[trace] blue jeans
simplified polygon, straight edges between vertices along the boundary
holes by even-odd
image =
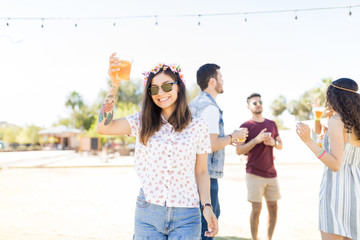
[[[211,203],[213,207],[213,211],[217,218],[219,218],[220,212],[220,206],[218,196],[218,191],[219,189],[218,184],[218,180],[214,178],[210,178],[210,187]],[[212,240],[215,238],[211,237],[205,237],[204,235],[207,230],[208,230],[207,225],[207,223],[204,217],[201,212],[201,221],[202,225],[201,234],[201,239],[204,240]]]
[[[146,201],[142,188],[137,199],[135,215],[135,226],[133,240],[200,240],[201,228],[201,217],[199,208],[191,208],[169,207],[152,204]]]

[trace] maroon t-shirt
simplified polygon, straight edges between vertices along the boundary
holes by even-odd
[[[248,153],[248,160],[246,166],[246,172],[263,177],[268,178],[272,178],[277,177],[277,173],[274,166],[273,147],[266,145],[263,143],[259,143],[252,148]],[[275,122],[267,119],[263,122],[257,122],[250,120],[242,124],[240,127],[244,127],[248,128],[249,134],[248,138],[247,138],[245,143],[249,142],[254,138],[265,128],[267,128],[266,132],[272,132],[271,136],[275,139],[279,135],[277,127]]]

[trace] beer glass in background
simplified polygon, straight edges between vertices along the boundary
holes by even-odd
[[[315,119],[316,120],[320,120],[322,116],[325,109],[324,107],[315,107],[313,108]]]
[[[120,61],[114,66],[112,67],[116,70],[112,73],[115,77],[115,80],[120,82],[121,81],[129,81],[130,77],[130,73],[133,60],[132,57],[128,56],[121,55],[117,53],[115,55],[116,60]]]
[[[321,137],[320,135],[317,139],[317,145],[321,147],[322,149],[323,143],[323,134]]]

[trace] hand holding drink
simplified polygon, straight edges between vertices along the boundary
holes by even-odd
[[[114,53],[110,56],[109,63],[109,75],[114,85],[119,85],[121,81],[129,81],[130,77],[130,72],[132,64],[132,58],[127,56],[122,56],[116,53]]]

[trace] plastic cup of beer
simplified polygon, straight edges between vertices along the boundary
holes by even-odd
[[[271,137],[271,132],[264,132],[264,136],[269,137]]]
[[[317,145],[321,147],[322,149],[323,143],[323,139],[317,139]]]
[[[314,107],[313,109],[315,117],[315,120],[320,120],[322,116],[325,109],[324,107]]]
[[[129,81],[130,77],[130,73],[133,60],[132,57],[128,56],[121,55],[117,53],[116,53],[115,57],[119,60],[119,65],[116,67],[118,67],[116,71],[114,71],[115,79],[118,81]]]

